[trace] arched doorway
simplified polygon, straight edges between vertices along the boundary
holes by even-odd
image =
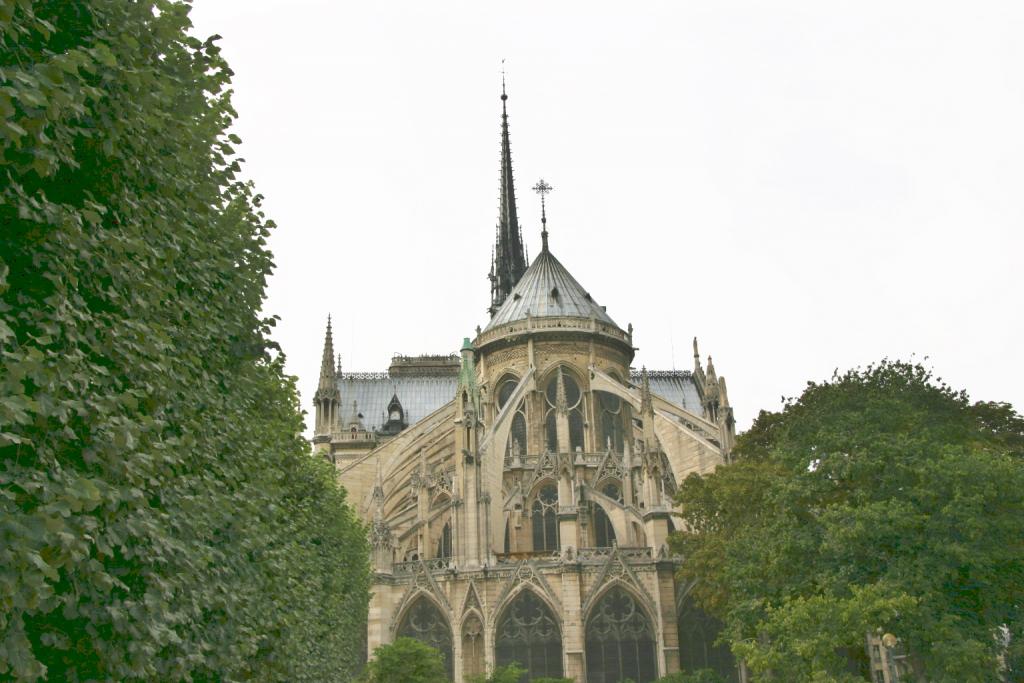
[[[617,683],[627,679],[639,683],[648,683],[657,679],[656,637],[649,618],[631,593],[619,586],[614,586],[603,595],[591,611],[586,623],[586,662],[588,683]]]
[[[548,605],[530,590],[523,590],[508,604],[498,619],[495,640],[496,665],[501,666],[516,663],[527,669],[527,680],[543,677],[562,677],[563,673],[562,639],[558,622]]]
[[[396,630],[396,636],[413,638],[437,649],[442,655],[449,678],[453,678],[452,633],[448,621],[434,602],[421,594],[405,612],[399,626]]]

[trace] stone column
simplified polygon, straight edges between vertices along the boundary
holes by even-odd
[[[584,626],[582,622],[582,578],[580,572],[580,564],[564,566],[561,576],[561,597],[563,609],[562,640],[564,655],[564,676],[577,681],[585,681],[585,643]]]
[[[655,594],[657,599],[661,622],[660,627],[661,637],[659,641],[660,650],[659,657],[659,667],[662,676],[680,671],[678,628],[678,621],[676,612],[674,566],[670,561],[659,561],[657,572],[658,589]]]

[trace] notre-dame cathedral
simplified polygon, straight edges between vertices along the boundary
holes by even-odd
[[[455,683],[513,661],[528,669],[528,678],[568,676],[580,683],[646,683],[668,673],[711,668],[728,681],[739,682],[742,674],[726,649],[715,644],[719,625],[695,606],[675,574],[681,560],[666,543],[677,524],[672,508],[676,486],[690,473],[707,473],[728,458],[736,434],[724,378],[717,376],[710,358],[702,366],[695,341],[693,371],[635,371],[632,326],[621,328],[592,293],[572,276],[549,245],[544,215],[541,252],[527,264],[517,215],[508,130],[507,97],[502,91],[499,215],[490,275],[491,305],[487,323],[452,356],[396,356],[386,372],[344,372],[335,358],[329,320],[316,401],[314,449],[335,464],[352,503],[370,528],[374,576],[367,632],[368,650],[401,636],[413,637],[438,648]]]

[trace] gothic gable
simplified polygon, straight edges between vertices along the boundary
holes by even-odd
[[[587,614],[595,602],[610,584],[619,583],[623,585],[640,596],[649,609],[655,604],[649,593],[623,556],[621,549],[616,546],[613,547],[599,573],[597,579],[588,593],[583,604],[583,613]]]

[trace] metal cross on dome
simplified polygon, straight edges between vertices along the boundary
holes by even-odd
[[[545,195],[553,190],[553,187],[546,182],[542,177],[532,189],[540,195],[542,202],[542,223],[546,225],[546,218]]]

